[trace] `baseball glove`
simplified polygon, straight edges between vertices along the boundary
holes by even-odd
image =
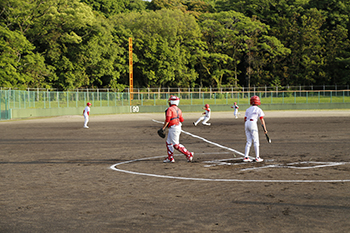
[[[158,135],[162,138],[165,138],[165,130],[164,132],[163,128],[162,128],[157,131]]]

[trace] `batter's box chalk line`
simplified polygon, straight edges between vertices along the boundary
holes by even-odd
[[[327,167],[345,165],[350,163],[346,162],[322,162],[308,161],[304,161],[302,162],[298,162],[288,163],[284,165],[282,164],[275,164],[269,165],[250,168],[243,168],[239,171],[256,170],[267,168],[280,168],[301,169],[310,169]],[[224,159],[207,161],[203,162],[210,164],[203,167],[211,167],[223,165],[231,165],[235,166],[236,165],[252,164],[253,163],[238,162],[231,163],[230,161],[238,160],[236,161],[242,161],[242,159],[240,158],[231,158],[227,159]],[[265,160],[265,162],[273,162],[273,160]]]
[[[159,156],[132,160],[121,162],[110,166],[110,169],[116,171],[135,175],[139,175],[152,177],[172,179],[194,181],[204,181],[227,182],[255,182],[284,183],[337,183],[350,182],[350,179],[338,180],[258,180],[236,179],[218,179],[202,178],[184,177],[180,177],[161,175],[146,173],[137,172],[125,170],[117,168],[118,166],[128,164],[135,162],[153,159],[164,158],[164,154],[163,156]],[[264,168],[273,167],[285,167],[289,168],[302,169],[307,169],[319,167],[332,166],[336,166],[343,165],[349,163],[321,162],[317,162],[309,161],[307,162],[289,163],[285,165],[268,165]],[[202,140],[213,145],[226,149],[239,155],[244,156],[244,154],[231,148],[226,147],[190,133],[183,131],[182,132],[191,136]],[[228,163],[224,161],[232,160],[239,160],[239,158],[230,159],[222,160],[213,160],[223,164]],[[262,167],[257,168],[247,168],[244,170],[253,169],[262,169]],[[311,167],[307,167],[308,164],[315,164]],[[155,122],[160,123],[164,123],[159,121],[153,120]],[[204,163],[214,162],[212,161],[208,161]]]
[[[161,156],[151,157],[132,160],[121,162],[110,166],[110,169],[116,171],[134,175],[139,175],[151,177],[162,178],[181,180],[194,181],[205,181],[226,182],[239,182],[270,183],[339,183],[350,182],[350,180],[295,180],[259,180],[237,179],[215,179],[205,178],[183,177],[178,177],[172,176],[162,175],[147,173],[138,172],[119,169],[118,166],[132,163],[140,161],[155,159],[164,158],[164,155]]]

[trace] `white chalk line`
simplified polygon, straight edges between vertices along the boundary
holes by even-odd
[[[182,131],[183,133],[191,136],[195,138],[197,138],[203,140],[203,141],[216,146],[222,148],[236,153],[240,155],[244,156],[244,153],[238,151],[228,147],[220,145],[220,144],[213,142],[210,141],[204,138],[190,133],[183,130]],[[162,124],[164,123],[153,119],[151,120],[157,123],[162,123]]]
[[[299,162],[287,163],[286,165],[278,164],[262,166],[261,167],[245,168],[241,169],[240,171],[254,170],[258,170],[268,168],[280,168],[301,169],[310,169],[327,167],[344,165],[349,164],[350,164],[349,162],[324,162],[306,161],[302,161],[304,162]],[[206,165],[203,167],[211,167],[223,165],[240,165],[243,163],[231,163],[226,161],[238,160],[242,160],[239,158],[231,158],[229,159],[224,159],[208,161],[204,161],[204,163],[211,163],[210,165]],[[302,165],[305,164],[318,164],[320,165],[308,166],[301,167],[297,165]],[[272,160],[265,160],[268,161],[274,161]],[[295,165],[297,166],[292,166]]]
[[[243,179],[245,180],[239,179],[216,179],[204,178],[182,177],[176,177],[172,176],[160,175],[145,173],[129,171],[116,168],[117,166],[130,163],[152,159],[165,157],[163,156],[156,156],[154,157],[144,158],[126,161],[112,165],[110,169],[117,171],[126,173],[130,174],[147,176],[161,178],[175,179],[180,180],[203,181],[229,182],[259,182],[282,183],[333,183],[350,182],[350,180],[249,180]],[[181,131],[191,136],[202,140],[213,145],[215,145],[221,148],[227,149],[236,153],[244,156],[244,154],[231,148],[226,147],[203,138],[184,131]],[[153,119],[152,121],[159,123],[164,123]],[[277,165],[271,165],[265,167],[277,167]],[[343,162],[338,164],[344,164]],[[307,161],[303,163],[308,163]]]
[[[111,166],[110,165],[110,169],[121,172],[135,175],[139,175],[153,177],[161,178],[174,179],[180,180],[201,181],[206,181],[227,182],[258,182],[267,183],[265,182],[274,183],[335,183],[350,182],[350,180],[258,180],[236,179],[215,179],[205,178],[183,177],[177,177],[173,176],[161,175],[147,173],[135,172],[116,168],[117,166],[130,163],[147,160],[161,158],[165,156],[156,156],[154,157],[144,158],[126,161],[115,164]]]

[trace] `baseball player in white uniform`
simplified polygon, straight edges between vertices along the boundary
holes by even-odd
[[[91,103],[89,102],[88,101],[87,105],[83,111],[84,121],[84,128],[89,128],[87,125],[89,121],[89,115]]]
[[[204,104],[206,105],[202,108],[206,111],[202,114],[205,116],[201,116],[196,122],[193,122],[194,126],[197,126],[198,123],[203,120],[202,124],[205,125],[209,126],[212,124],[210,123],[206,123],[210,120],[211,110],[209,107],[209,104]]]
[[[238,117],[238,111],[239,107],[235,101],[234,104],[231,108],[234,108],[234,115],[237,120]]]
[[[265,131],[265,135],[267,132],[265,122],[263,118],[265,115],[263,111],[257,106],[261,104],[260,98],[257,96],[252,96],[250,100],[250,104],[253,105],[247,109],[245,113],[245,131],[247,140],[245,148],[245,155],[243,161],[245,162],[249,162],[253,161],[249,158],[250,147],[251,149],[252,142],[253,140],[256,158],[255,159],[256,162],[261,162],[264,160],[260,158],[259,151],[259,141],[258,128],[257,123],[259,118],[261,122]]]

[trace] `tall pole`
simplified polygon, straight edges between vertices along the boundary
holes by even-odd
[[[133,38],[129,37],[129,83],[130,105],[131,107],[131,100],[133,100],[133,66],[132,49],[132,39]]]

